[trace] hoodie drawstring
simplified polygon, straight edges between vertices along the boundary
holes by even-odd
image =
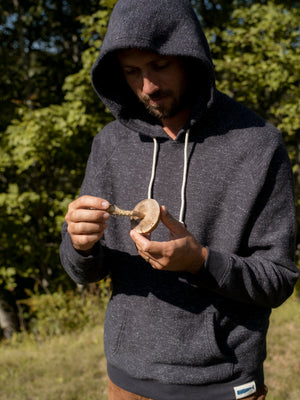
[[[152,171],[149,185],[148,190],[148,199],[151,199],[152,197],[152,192],[154,180],[155,176],[157,159],[158,151],[158,143],[156,138],[153,138],[154,146],[153,152]]]
[[[184,163],[183,176],[181,192],[181,206],[179,218],[179,222],[183,223],[184,225],[184,221],[183,219],[185,210],[186,190],[187,175],[188,169],[188,148],[189,134],[189,130],[187,130],[186,133],[185,137],[184,156]]]
[[[185,210],[186,190],[187,179],[188,167],[188,150],[189,134],[189,130],[187,130],[186,133],[185,137],[184,154],[184,158],[183,177],[181,191],[181,205],[179,218],[179,222],[183,223],[184,225],[184,221],[183,219]],[[157,160],[158,152],[158,143],[156,138],[153,138],[154,147],[153,152],[152,171],[149,185],[148,190],[148,199],[152,198],[152,193],[155,176]]]

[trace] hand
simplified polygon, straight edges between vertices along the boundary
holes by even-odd
[[[104,232],[107,227],[107,223],[106,223],[110,216],[110,214],[104,211],[109,207],[109,203],[105,200],[97,197],[89,196],[83,196],[70,203],[65,219],[68,225],[68,231],[71,237],[72,243],[75,249],[89,254],[95,243],[102,237]]]
[[[141,256],[152,265],[153,268],[162,270],[171,271],[196,273],[201,269],[207,257],[207,249],[198,243],[192,234],[186,229],[184,225],[175,219],[169,214],[163,205],[161,208],[161,221],[170,230],[170,240],[167,242],[163,242],[151,241],[149,236],[139,234],[133,230],[130,233],[131,237],[135,243],[138,251]]]

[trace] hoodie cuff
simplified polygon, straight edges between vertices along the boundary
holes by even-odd
[[[202,273],[203,273],[209,277],[210,281],[214,282],[214,287],[221,287],[228,272],[230,267],[230,258],[225,254],[208,248],[208,256],[204,264],[202,269]]]
[[[68,235],[66,239],[67,252],[69,260],[73,263],[74,262],[75,264],[84,266],[86,268],[87,264],[94,263],[96,259],[101,258],[103,254],[103,252],[101,246],[99,242],[95,244],[90,255],[85,255],[81,252],[75,249],[72,243],[70,236]]]
[[[61,258],[62,264],[64,268],[73,281],[79,284],[83,284],[100,281],[106,274],[104,270],[103,264],[104,252],[102,246],[98,243],[94,246],[92,255],[85,256],[81,254],[74,248],[69,235],[67,234],[64,239],[63,244],[61,250]]]

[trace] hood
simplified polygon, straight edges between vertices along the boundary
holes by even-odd
[[[187,62],[192,82],[194,101],[195,106],[192,114],[191,125],[214,103],[215,88],[214,69],[208,44],[198,19],[194,12],[189,0],[119,0],[116,4],[111,15],[106,35],[103,42],[100,53],[92,69],[91,75],[92,83],[97,94],[116,119],[136,130],[143,131],[146,126],[149,134],[149,124],[154,126],[160,123],[149,115],[143,106],[127,85],[115,54],[118,49],[136,48],[151,51],[162,55],[183,57]]]

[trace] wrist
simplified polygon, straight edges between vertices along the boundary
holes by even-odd
[[[77,249],[75,248],[76,251],[81,255],[85,257],[86,257],[92,254],[92,249],[82,250]]]
[[[208,249],[205,247],[199,244],[198,243],[197,256],[197,260],[193,265],[190,272],[193,274],[197,274],[203,267],[207,259],[208,255]]]
[[[81,249],[83,248],[79,248],[73,245],[74,249],[81,255],[85,257],[87,257],[91,255],[96,255],[96,254],[98,251],[99,244],[95,243],[92,247]]]

